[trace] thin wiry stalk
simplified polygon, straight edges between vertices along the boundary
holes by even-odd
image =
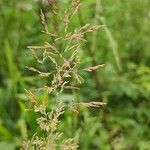
[[[92,66],[98,65],[97,64],[97,62],[95,58],[94,52],[91,46],[92,46],[92,43],[91,42],[88,38],[86,34],[85,33],[84,38],[85,38],[87,42],[86,43],[86,47],[89,55],[91,59],[91,62]],[[98,92],[100,91],[100,87],[101,85],[98,74],[96,71],[93,71],[93,74],[90,75],[92,75],[95,82],[96,88]],[[82,14],[80,9],[78,14],[81,26],[85,25],[84,24],[84,23],[83,19]]]

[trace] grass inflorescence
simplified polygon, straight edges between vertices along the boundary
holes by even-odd
[[[42,26],[43,24],[44,29],[42,32],[50,38],[41,45],[35,46],[28,46],[29,49],[39,65],[40,66],[45,66],[47,62],[53,66],[45,71],[41,67],[37,68],[33,66],[29,66],[28,69],[34,72],[39,75],[41,79],[45,78],[48,82],[40,87],[37,87],[36,90],[26,90],[28,96],[30,100],[30,106],[29,110],[32,110],[37,116],[36,121],[39,127],[39,131],[36,132],[31,139],[26,136],[23,143],[22,150],[28,150],[32,149],[41,150],[54,150],[58,149],[63,150],[74,150],[78,148],[78,144],[75,138],[71,138],[65,139],[65,138],[58,128],[58,124],[61,123],[61,117],[64,113],[68,106],[61,98],[61,94],[67,90],[72,91],[80,90],[79,85],[83,83],[84,79],[81,75],[81,72],[91,72],[96,70],[104,66],[104,64],[92,66],[85,68],[80,68],[80,63],[83,63],[80,59],[80,53],[82,44],[86,42],[85,34],[95,32],[104,25],[95,25],[86,24],[80,27],[76,27],[74,30],[70,27],[72,19],[76,16],[81,6],[80,0],[73,0],[71,9],[66,8],[63,12],[58,7],[56,3],[52,0],[48,1],[51,12],[50,11],[50,16],[52,19],[52,23],[53,29],[50,30],[47,22],[47,17],[41,9],[41,15],[40,15]],[[82,106],[89,107],[99,107],[105,105],[105,102],[96,101],[86,102],[88,103],[72,101],[72,103],[68,103],[73,112],[79,112],[78,107]],[[45,92],[47,93],[55,98],[55,107],[50,110],[48,106],[52,103],[49,99],[47,103],[44,102],[38,103],[36,93],[41,91]],[[57,22],[61,22],[61,26]]]

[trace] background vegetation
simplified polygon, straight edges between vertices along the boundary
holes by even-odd
[[[98,64],[106,63],[106,66],[95,73],[89,74],[84,74],[85,81],[81,88],[79,97],[84,100],[102,100],[108,104],[101,109],[84,109],[77,115],[67,111],[62,119],[61,128],[66,137],[76,137],[79,141],[79,149],[86,150],[90,149],[95,150],[146,150],[150,150],[150,72],[150,29],[150,0],[117,0],[113,1],[109,0],[83,0],[83,5],[80,14],[74,20],[74,26],[87,23],[98,24],[104,24],[106,27],[86,38],[90,39],[88,45],[83,46],[81,56],[82,66],[92,66],[93,60]],[[29,135],[35,132],[37,125],[33,120],[34,114],[25,111],[27,99],[24,89],[28,89],[34,86],[41,84],[38,77],[27,69],[26,66],[37,65],[29,54],[27,46],[37,43],[41,43],[45,40],[45,36],[41,34],[42,26],[39,17],[41,7],[47,14],[50,10],[45,1],[29,0],[0,0],[0,150],[13,150],[19,148],[25,133],[26,123],[29,130]],[[72,95],[67,92],[63,97],[69,100]],[[44,99],[48,95],[39,95],[40,100]],[[64,0],[64,4],[69,6],[68,1]],[[89,50],[91,48],[92,55]],[[64,7],[62,4],[60,7]]]

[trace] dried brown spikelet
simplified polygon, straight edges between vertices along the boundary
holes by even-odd
[[[52,5],[54,2],[54,0],[47,0],[50,5]]]
[[[49,92],[49,94],[53,92],[54,88],[53,87],[45,86],[45,88],[47,92],[48,94]]]
[[[86,107],[99,107],[107,104],[104,102],[95,101],[91,101],[91,102],[86,103],[82,102],[78,104],[81,105],[82,105]]]
[[[79,84],[83,83],[84,79],[79,75],[75,73],[74,75],[76,80],[77,80]]]
[[[39,76],[43,77],[47,77],[52,73],[42,72],[33,67],[27,67],[28,69],[34,72],[36,72],[40,75]]]
[[[83,34],[79,33],[73,33],[75,34],[67,35],[65,38],[65,40],[78,41],[86,41],[84,38]]]
[[[36,106],[38,105],[34,105],[34,112],[39,112],[44,115],[46,114],[46,105],[43,104],[41,105]]]
[[[73,86],[64,86],[64,89],[71,89],[80,90],[80,88]]]
[[[81,105],[82,106],[89,108],[96,107],[94,108],[99,108],[107,104],[108,103],[97,101],[83,102],[78,103],[78,102],[73,101],[69,106],[73,112],[78,113],[79,113],[79,109]]]
[[[45,32],[48,33],[49,33],[48,27],[46,21],[44,13],[43,13],[41,9],[41,16],[40,14],[41,19],[41,23],[42,23],[45,29]]]
[[[36,102],[36,98],[34,94],[29,90],[26,90],[25,88],[25,90],[27,94],[27,96],[30,100],[31,104],[35,104]]]
[[[61,146],[61,150],[75,150],[79,147],[78,146],[75,142],[74,139],[70,139],[72,138],[68,139],[64,141],[63,142]]]
[[[100,64],[102,65],[98,65],[91,67],[90,67],[83,69],[84,71],[91,72],[96,70],[105,66],[105,64]]]
[[[72,0],[72,5],[75,9],[76,8],[81,4],[80,1],[81,0]]]
[[[28,46],[29,49],[45,49],[43,50],[47,49],[51,49],[55,51],[57,51],[57,49],[52,45],[47,42],[46,43],[44,46]]]
[[[36,112],[40,112],[41,114],[41,118],[40,116],[37,120],[38,126],[39,124],[40,129],[48,132],[54,132],[57,128],[57,126],[59,122],[59,118],[64,112],[65,105],[64,105],[62,101],[59,101],[57,105],[56,104],[56,109],[54,111],[48,112],[46,110],[46,105],[42,104],[44,105],[38,105],[40,106],[35,105],[34,107],[34,111]]]
[[[31,144],[32,143],[28,140],[24,140],[22,144],[21,150],[30,150]]]
[[[93,32],[98,30],[99,29],[104,27],[104,25],[95,25],[91,26],[88,30],[88,32]]]

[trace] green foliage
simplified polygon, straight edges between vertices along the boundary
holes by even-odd
[[[96,73],[100,82],[99,89],[95,84],[95,80],[92,73],[88,75],[84,73],[82,75],[87,79],[81,87],[82,94],[73,95],[78,99],[90,100],[95,99],[101,99],[107,102],[107,106],[102,111],[82,108],[80,114],[73,114],[69,111],[63,115],[61,128],[66,136],[76,136],[79,141],[80,149],[109,150],[113,148],[116,150],[130,149],[145,150],[150,150],[150,129],[150,79],[150,54],[149,50],[150,44],[149,40],[150,36],[150,14],[149,10],[150,4],[149,0],[116,0],[115,2],[110,0],[101,0],[101,4],[96,19],[96,24],[105,24],[106,28],[96,33],[96,38],[94,41],[94,58],[98,64],[105,63],[107,66]],[[34,114],[25,111],[27,99],[24,89],[42,83],[35,74],[31,74],[26,67],[32,64],[36,67],[37,63],[28,55],[27,46],[36,43],[42,43],[46,37],[40,34],[41,26],[39,22],[39,14],[41,6],[47,13],[50,8],[43,3],[37,1],[1,0],[0,3],[0,149],[8,149],[13,150],[21,145],[22,137],[25,137],[26,125],[30,131],[29,136],[31,136],[37,128],[37,124],[32,120],[36,120]],[[90,0],[83,0],[83,5],[81,11],[84,23],[91,23],[95,15],[95,7],[96,1]],[[81,67],[91,66],[92,62],[91,56],[88,52],[90,45],[82,47],[81,57],[82,63]],[[75,17],[72,24],[72,31],[80,22],[79,17]],[[70,99],[70,92],[63,97]],[[39,94],[39,99],[46,99],[43,97]],[[67,1],[64,1],[64,5],[67,5]],[[94,35],[90,34],[88,37]]]

